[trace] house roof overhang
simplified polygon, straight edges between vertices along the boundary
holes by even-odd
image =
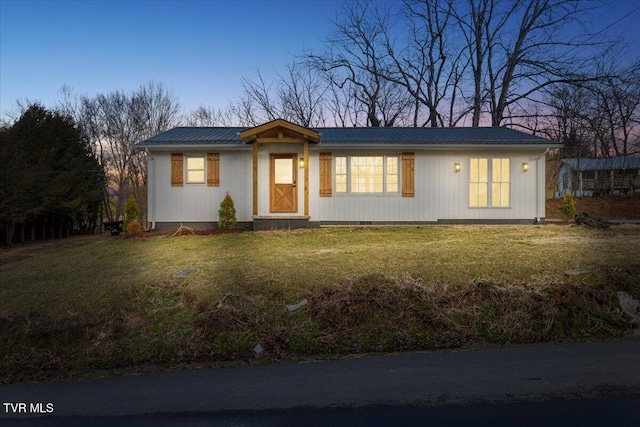
[[[320,142],[320,132],[297,125],[282,119],[277,119],[267,123],[242,131],[238,134],[244,143],[290,143],[313,142],[317,143]]]

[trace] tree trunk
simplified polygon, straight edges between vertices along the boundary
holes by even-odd
[[[48,215],[44,214],[46,215],[43,215],[42,235],[42,240],[46,240],[47,224]]]
[[[5,234],[6,242],[5,242],[7,246],[11,246],[13,238],[14,229],[14,225],[13,221],[10,221],[5,223]]]

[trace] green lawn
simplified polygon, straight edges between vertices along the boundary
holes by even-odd
[[[282,232],[251,232],[202,236],[123,238],[97,236],[83,245],[34,251],[38,243],[0,250],[0,375],[5,382],[87,375],[92,372],[146,370],[253,360],[253,347],[259,343],[265,349],[263,361],[377,351],[389,351],[621,336],[631,327],[616,309],[615,292],[623,289],[640,298],[640,226],[619,226],[606,230],[590,230],[574,226],[434,226],[428,227],[331,228]],[[171,277],[182,269],[199,269],[198,273],[180,281]],[[285,306],[306,298],[310,303],[290,314]],[[587,269],[588,274],[566,276],[564,270]]]

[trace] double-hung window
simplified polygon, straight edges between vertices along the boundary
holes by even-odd
[[[472,158],[470,161],[469,207],[510,207],[510,160],[507,158],[496,158],[492,159],[482,158]]]
[[[201,184],[205,183],[205,160],[204,156],[191,156],[186,158],[186,180],[187,184]]]
[[[389,194],[398,193],[399,189],[399,177],[398,156],[335,156],[335,192],[340,193],[363,194]]]
[[[510,207],[510,161],[507,157],[500,159],[492,159],[492,174],[491,197],[491,203],[492,207]]]

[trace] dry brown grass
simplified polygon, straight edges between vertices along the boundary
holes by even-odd
[[[132,239],[101,238],[80,247],[34,252],[33,256],[0,265],[0,374],[3,382],[78,377],[93,373],[143,371],[254,360],[253,349],[258,343],[265,349],[263,361],[339,355],[363,352],[412,350],[615,337],[629,333],[631,326],[618,308],[615,292],[622,289],[640,298],[640,226],[617,226],[607,230],[592,230],[571,226],[518,227],[443,227],[340,228],[284,232],[268,232]],[[198,268],[200,272],[183,280],[173,279],[172,274],[186,268]],[[291,314],[285,307],[306,298],[310,303]],[[589,274],[566,276],[565,269],[589,269]]]

